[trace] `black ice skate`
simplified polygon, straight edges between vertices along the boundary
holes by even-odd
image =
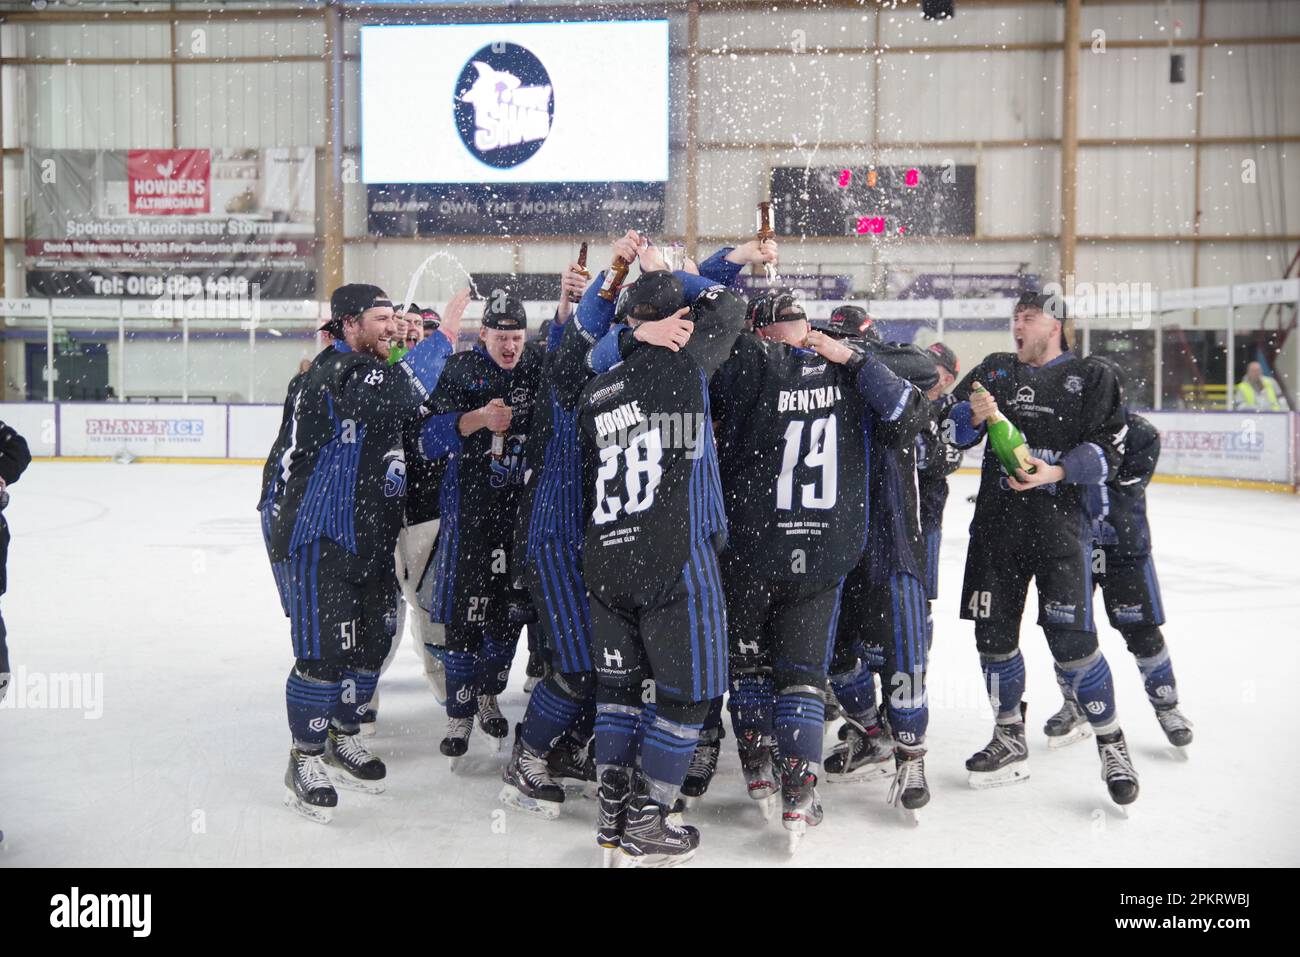
[[[967,760],[966,767],[969,772],[969,785],[975,789],[986,789],[1020,782],[1029,778],[1028,754],[1024,718],[1026,707],[1022,701],[1020,721],[1012,724],[995,724],[994,735],[987,746]]]
[[[781,790],[782,798],[782,823],[788,835],[788,850],[793,853],[808,828],[819,825],[823,817],[822,807],[816,791],[817,775],[805,759],[794,757],[782,758]]]
[[[503,772],[504,786],[499,795],[500,800],[508,806],[548,820],[554,820],[559,816],[560,806],[565,798],[564,790],[554,782],[549,771],[546,756],[529,748],[521,736],[522,725],[516,725],[515,740],[511,759]]]
[[[723,734],[719,728],[716,736],[710,740],[700,739],[693,754],[687,774],[682,784],[681,791],[686,809],[692,807],[706,792],[716,771]]]
[[[618,855],[626,819],[626,814],[631,795],[631,788],[628,770],[616,767],[608,767],[603,770],[599,778],[598,793],[597,842],[603,850],[603,867],[612,867]]]
[[[1043,730],[1048,739],[1048,748],[1059,749],[1092,736],[1091,727],[1082,708],[1073,697],[1066,697],[1063,701],[1061,708],[1046,721]]]
[[[330,782],[320,753],[305,753],[296,748],[292,748],[284,778],[286,789],[284,801],[285,806],[318,823],[325,824],[331,820],[333,810],[338,804],[338,793]]]
[[[857,783],[886,778],[895,773],[890,752],[882,746],[883,733],[879,723],[864,726],[853,719],[846,717],[845,725],[846,733],[842,741],[824,761],[825,780],[829,783]]]
[[[651,800],[640,787],[628,803],[620,844],[621,850],[620,867],[674,867],[689,861],[699,845],[699,833],[696,828],[686,825],[679,825],[670,820],[670,809]]]
[[[467,752],[469,738],[473,729],[474,719],[470,717],[462,718],[449,717],[445,736],[440,744],[440,752],[453,760],[453,771],[455,760]]]
[[[1102,764],[1101,773],[1113,801],[1122,806],[1133,803],[1138,797],[1139,789],[1138,776],[1130,759],[1123,732],[1118,730],[1110,734],[1097,736],[1097,745]]]
[[[1176,705],[1155,707],[1155,712],[1157,719],[1169,742],[1177,748],[1181,749],[1187,747],[1193,741],[1193,734],[1191,728],[1191,722],[1183,716]]]
[[[386,768],[381,759],[369,752],[362,742],[359,733],[346,733],[332,726],[329,730],[323,760],[331,772],[331,778],[339,787],[374,794],[383,793],[385,786]]]
[[[773,756],[773,739],[756,731],[745,731],[738,736],[737,747],[748,795],[752,800],[764,802],[762,808],[765,816],[770,817],[775,813],[775,799],[778,789]]]
[[[915,812],[929,803],[930,795],[924,765],[925,750],[921,748],[914,749],[898,747],[895,751],[896,774],[886,801],[910,815],[912,823],[916,823]]]
[[[509,733],[509,724],[498,706],[496,695],[481,695],[477,695],[477,714],[479,726],[483,733],[494,740],[499,751],[503,745],[505,740]]]
[[[573,786],[582,788],[584,796],[595,797],[596,769],[594,759],[594,738],[585,745],[570,732],[565,732],[551,750],[547,759],[549,773],[554,782],[561,787]]]

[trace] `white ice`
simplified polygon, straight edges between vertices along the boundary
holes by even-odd
[[[570,798],[557,822],[538,821],[497,803],[504,753],[489,751],[477,731],[464,765],[453,776],[437,749],[443,725],[409,642],[382,683],[383,700],[374,748],[389,764],[388,792],[374,797],[344,791],[333,823],[320,827],[281,806],[287,748],[283,686],[292,658],[254,512],[260,470],[248,466],[40,463],[12,489],[10,587],[3,601],[16,684],[0,711],[0,827],[7,835],[0,865],[595,865],[592,801]],[[730,733],[719,772],[702,806],[689,815],[704,834],[695,865],[1300,865],[1300,768],[1295,760],[1300,594],[1300,503],[1291,495],[1157,484],[1150,493],[1156,559],[1169,618],[1168,635],[1185,712],[1196,724],[1189,761],[1175,760],[1152,715],[1131,657],[1117,634],[1103,625],[1102,644],[1117,679],[1120,713],[1141,778],[1142,796],[1125,819],[1107,799],[1092,741],[1049,752],[1040,725],[1058,705],[1049,655],[1030,608],[1021,636],[1029,671],[1031,780],[984,793],[969,789],[962,761],[987,741],[991,727],[969,624],[958,620],[956,602],[975,478],[958,476],[949,506],[932,668],[928,770],[934,797],[913,829],[884,804],[887,784],[823,786],[826,817],[790,862],[779,823],[766,824],[744,795]],[[37,687],[68,675],[89,675],[89,694],[77,708],[38,708]],[[502,705],[513,723],[524,710],[522,652]]]

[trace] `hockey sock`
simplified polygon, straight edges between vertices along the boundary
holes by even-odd
[[[571,729],[571,733],[575,739],[584,743],[590,740],[593,734],[596,711],[594,695],[588,695],[584,700],[581,706],[577,717]]]
[[[503,692],[506,687],[518,637],[506,640],[485,634],[479,650],[476,673],[478,694],[497,695]]]
[[[886,698],[886,703],[890,724],[894,738],[907,747],[918,747],[923,745],[928,723],[929,713],[923,671],[915,674],[895,673],[889,677]]]
[[[635,751],[638,763],[642,751],[645,733],[647,729],[654,721],[657,711],[656,702],[652,700],[644,705],[641,711],[636,737]]]
[[[544,753],[550,751],[557,739],[577,720],[584,703],[573,699],[558,680],[557,674],[553,673],[533,689],[523,721],[521,733],[524,742],[533,752]]]
[[[286,686],[286,697],[289,727],[295,748],[311,753],[320,753],[324,748],[330,720],[335,712],[341,693],[341,681],[330,682],[301,675],[296,668],[289,675]]]
[[[1023,657],[1018,650],[1008,655],[980,655],[983,674],[990,701],[994,711],[996,721],[1000,724],[1016,724],[1022,720],[1020,706],[1025,691],[1025,671]]]
[[[346,670],[343,675],[341,691],[338,704],[333,716],[333,722],[342,732],[350,734],[358,732],[360,720],[367,710],[375,695],[379,676],[378,672]]]
[[[701,724],[695,723],[677,723],[657,714],[654,719],[645,729],[641,757],[641,768],[650,800],[671,808],[676,799],[678,790],[685,777],[700,737]]]
[[[873,674],[863,661],[857,661],[851,671],[830,675],[831,686],[841,707],[846,715],[862,725],[874,724],[878,720],[875,683]]]
[[[478,707],[475,698],[475,680],[477,668],[477,657],[474,652],[456,651],[448,648],[441,651],[445,667],[446,689],[446,708],[448,716],[454,718],[465,718],[474,716]]]
[[[629,768],[635,766],[642,711],[642,707],[610,703],[597,703],[594,730],[596,745],[596,761],[599,766],[614,765]]]
[[[1178,702],[1177,686],[1168,649],[1164,648],[1156,655],[1149,657],[1137,657],[1136,661],[1142,676],[1146,692],[1152,705],[1158,707],[1167,707],[1176,706]]]
[[[825,709],[821,691],[805,684],[782,688],[777,698],[775,712],[775,733],[781,758],[799,757],[814,765],[820,765],[822,757],[822,740],[824,731]]]
[[[733,730],[738,737],[746,731],[756,731],[762,734],[771,734],[773,729],[773,715],[775,703],[775,689],[771,675],[764,673],[746,673],[738,676],[732,683],[728,705],[731,715]]]
[[[1112,676],[1106,660],[1098,649],[1084,658],[1076,661],[1058,663],[1058,667],[1075,692],[1076,697],[1095,733],[1099,735],[1110,733],[1118,729]]]

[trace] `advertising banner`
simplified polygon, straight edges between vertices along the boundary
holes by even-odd
[[[135,456],[225,457],[227,448],[227,406],[190,404],[154,405],[111,403],[62,403],[59,409],[59,434],[60,454],[66,456],[110,456],[124,450]]]
[[[1286,483],[1292,482],[1290,455],[1291,427],[1288,413],[1142,412],[1161,432],[1161,456],[1157,470],[1159,474]]]
[[[271,148],[267,149],[28,150],[25,265],[28,296],[58,298],[145,298],[250,293],[255,283],[263,299],[316,298],[315,153],[311,148]]]

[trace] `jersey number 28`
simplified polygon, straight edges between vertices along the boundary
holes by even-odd
[[[794,471],[800,460],[807,469],[815,469],[819,473],[813,482],[801,483],[801,504],[806,509],[829,509],[834,506],[837,494],[837,417],[833,414],[824,418],[813,420],[808,425],[808,453],[801,458],[805,422],[801,420],[790,421],[786,429],[781,471],[778,479],[776,507],[780,510],[791,510],[794,506]]]
[[[653,428],[640,435],[625,449],[616,444],[603,447],[600,452],[601,465],[596,477],[597,503],[592,516],[594,522],[598,525],[616,521],[621,511],[629,515],[646,510],[653,505],[655,492],[662,478],[662,440],[660,430]],[[617,477],[621,463],[625,468],[626,504],[619,496],[608,493],[606,484]]]

